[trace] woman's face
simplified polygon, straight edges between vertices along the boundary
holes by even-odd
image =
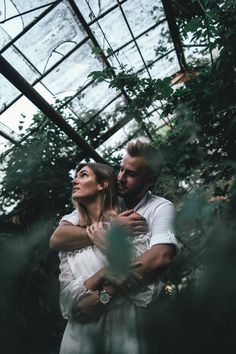
[[[101,184],[97,183],[95,174],[91,168],[87,166],[84,166],[78,171],[76,176],[73,181],[72,195],[72,199],[77,201],[90,200],[96,199],[98,195],[98,191],[102,189]]]

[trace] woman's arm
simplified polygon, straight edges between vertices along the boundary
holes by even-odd
[[[77,278],[75,278],[70,265],[67,258],[66,254],[64,252],[60,252],[59,256],[60,260],[60,272],[59,276],[60,288],[60,307],[62,315],[65,319],[73,318],[72,311],[73,306],[79,302],[81,298],[88,294],[90,294],[93,292],[91,290],[87,289],[85,285],[86,277],[82,276]]]

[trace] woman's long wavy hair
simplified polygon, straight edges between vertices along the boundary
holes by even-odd
[[[110,220],[115,218],[118,214],[120,212],[118,204],[117,193],[117,178],[114,170],[109,166],[104,164],[98,163],[83,163],[78,165],[76,169],[75,176],[85,166],[89,167],[95,174],[97,183],[101,183],[108,180],[108,187],[103,189],[104,190],[99,191],[99,195],[101,204],[101,212],[100,216],[99,221],[106,220]],[[73,201],[73,202],[79,213],[79,225],[85,227],[92,224],[88,214],[86,207],[81,203],[77,201]]]

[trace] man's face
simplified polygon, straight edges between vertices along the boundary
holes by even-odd
[[[126,155],[123,159],[120,166],[120,170],[117,178],[118,180],[118,191],[119,195],[126,199],[140,199],[144,196],[151,184],[151,178],[147,168],[147,163],[143,157],[133,157]]]

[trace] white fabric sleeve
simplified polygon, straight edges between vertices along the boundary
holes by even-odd
[[[171,202],[166,202],[157,207],[154,211],[153,220],[151,227],[151,231],[150,248],[154,245],[161,244],[173,244],[177,247],[177,241],[173,230],[174,230],[175,207],[174,206]]]
[[[74,225],[79,225],[79,215],[77,210],[74,210],[72,213],[64,215],[61,219],[59,223],[59,224],[63,222],[63,221],[67,221],[73,224]]]
[[[74,276],[67,258],[66,252],[59,252],[60,264],[60,272],[59,276],[60,286],[60,307],[61,313],[64,318],[68,320],[73,318],[72,313],[72,309],[75,304],[83,297],[88,294],[92,294],[92,291],[87,289],[84,284],[87,277],[83,276],[76,278]]]

